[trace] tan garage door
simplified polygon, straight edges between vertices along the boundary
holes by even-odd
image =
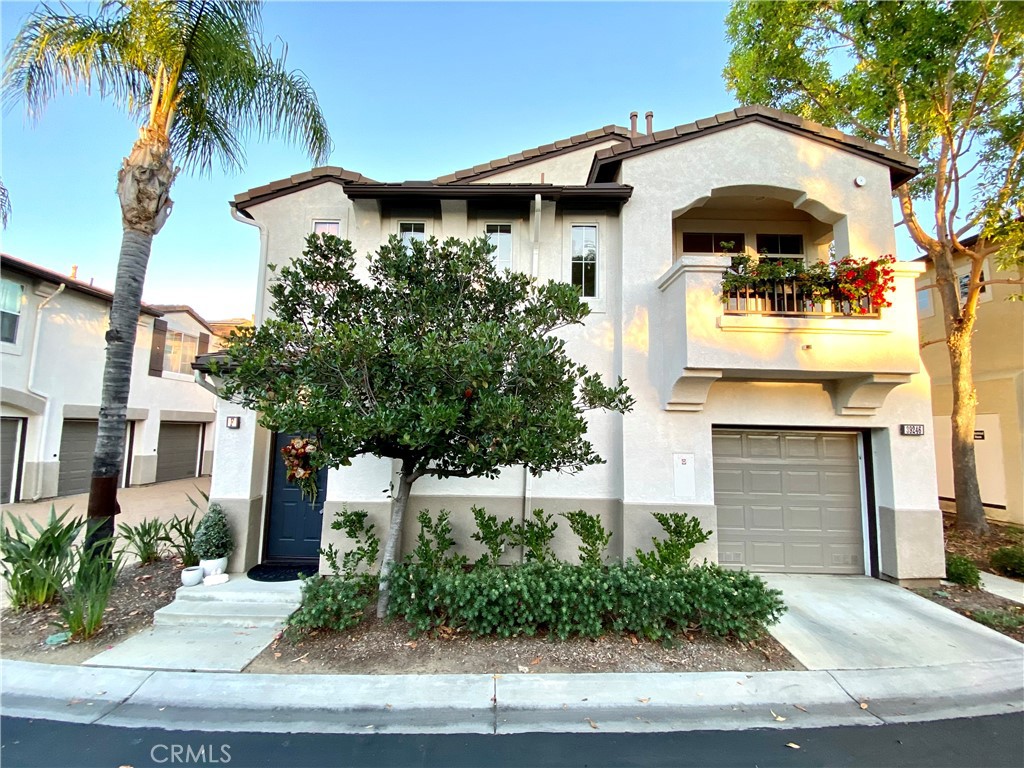
[[[763,572],[864,574],[860,464],[856,433],[832,433],[714,430],[713,439],[715,499],[717,510],[720,564]]]
[[[199,449],[202,432],[202,425],[197,423],[178,423],[161,421],[158,440],[156,482],[160,482],[197,476],[198,472]]]
[[[62,430],[59,457],[58,484],[58,495],[63,496],[88,492],[91,484],[93,458],[97,441],[98,422],[94,420],[64,420]]]

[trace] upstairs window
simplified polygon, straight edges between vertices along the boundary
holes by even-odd
[[[163,370],[192,376],[193,372],[191,365],[197,356],[199,347],[199,337],[168,329],[166,333],[164,352]]]
[[[23,285],[7,279],[2,279],[2,288],[0,288],[0,342],[16,343],[23,300]]]
[[[318,235],[325,234],[332,235],[336,237],[340,237],[340,222],[331,220],[317,220],[313,222],[313,233]]]
[[[694,254],[743,254],[745,247],[745,236],[741,233],[713,232],[683,232],[683,252]]]
[[[512,239],[511,224],[487,224],[485,230],[487,241],[496,248],[491,254],[492,261],[499,272],[512,269]]]
[[[802,257],[804,253],[803,235],[798,234],[756,234],[756,249],[758,254],[777,256]]]
[[[571,263],[571,284],[580,291],[580,295],[585,298],[597,298],[598,262],[598,229],[596,225],[573,225],[571,229],[572,256]]]
[[[426,241],[425,226],[425,222],[399,222],[399,236],[402,242],[407,248],[411,247],[414,241]]]

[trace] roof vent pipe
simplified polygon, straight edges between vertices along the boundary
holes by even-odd
[[[637,131],[638,113],[634,111],[630,113],[630,137],[633,138],[637,136]]]
[[[653,135],[653,111],[647,111],[645,115],[646,121],[646,131],[647,135]]]

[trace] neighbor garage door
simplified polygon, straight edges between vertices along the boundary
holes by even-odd
[[[22,419],[14,418],[2,418],[0,422],[0,502],[7,503],[12,501],[12,494],[17,483],[19,463],[19,455]]]
[[[835,433],[717,430],[713,434],[715,500],[717,511],[720,564],[763,572],[864,574],[862,512],[858,436],[854,433]]]
[[[59,456],[58,495],[63,496],[88,492],[90,488],[93,458],[96,445],[98,422],[94,420],[65,420],[63,424]]]
[[[200,441],[202,432],[202,424],[193,423],[161,422],[158,441],[156,482],[160,482],[197,476]]]

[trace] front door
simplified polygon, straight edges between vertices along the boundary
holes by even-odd
[[[266,542],[266,562],[280,562],[316,560],[320,554],[323,508],[326,495],[327,469],[320,470],[317,483],[318,493],[316,500],[304,499],[298,487],[287,480],[285,464],[280,450],[294,435],[277,433],[275,437],[271,459],[271,474],[268,528]]]

